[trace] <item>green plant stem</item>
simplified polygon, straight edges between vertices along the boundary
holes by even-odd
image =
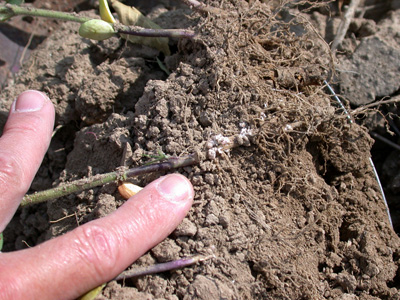
[[[51,200],[74,193],[79,192],[112,182],[125,181],[129,178],[153,172],[163,172],[178,168],[200,163],[202,154],[196,152],[183,157],[170,157],[165,161],[148,165],[144,165],[139,167],[126,170],[119,170],[112,172],[98,175],[85,179],[78,180],[47,190],[24,196],[20,206],[23,207],[31,204],[35,204]],[[218,137],[219,135],[212,138],[208,143],[206,155],[211,160],[215,159],[216,155],[227,152],[231,149],[242,145],[246,146],[250,146],[249,138],[254,134],[250,132],[244,134],[242,133],[228,137]]]
[[[74,22],[83,23],[91,19],[92,18],[84,17],[80,16],[75,13],[70,13],[41,9],[30,7],[26,7],[9,4],[5,4],[7,5],[0,6],[0,13],[6,14],[10,17],[18,15],[24,15],[41,17],[58,19],[66,21],[70,21]]]
[[[167,171],[178,168],[199,163],[199,158],[194,153],[185,157],[180,158],[174,157],[170,158],[166,161],[150,165],[143,166],[126,170],[121,170],[99,175],[94,176],[90,178],[77,180],[54,188],[24,196],[20,206],[23,207],[31,204],[35,204],[51,200],[74,193],[79,192],[109,183],[113,182],[124,181],[129,178],[148,173]]]
[[[80,16],[75,13],[68,13],[57,11],[18,6],[16,5],[7,4],[0,6],[0,21],[4,21],[16,15],[25,15],[57,19],[67,21],[82,23],[91,20],[91,18]],[[192,38],[195,36],[195,32],[190,30],[178,29],[151,29],[134,26],[129,26],[118,23],[114,23],[113,26],[115,31],[120,34],[124,34],[148,37],[159,37]]]

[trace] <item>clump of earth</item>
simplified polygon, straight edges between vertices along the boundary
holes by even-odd
[[[214,258],[188,268],[108,284],[96,299],[354,299],[400,299],[400,240],[390,225],[381,193],[369,160],[373,141],[365,127],[350,122],[323,87],[323,80],[328,79],[334,64],[328,47],[310,26],[305,15],[310,16],[310,6],[291,8],[268,2],[234,0],[230,2],[210,1],[210,5],[221,9],[221,14],[200,15],[183,6],[170,10],[158,5],[149,15],[163,28],[189,28],[197,32],[195,39],[170,39],[171,57],[159,57],[170,73],[166,73],[156,60],[159,51],[139,45],[131,45],[116,37],[100,42],[86,40],[76,34],[79,24],[64,24],[34,51],[14,82],[1,93],[3,116],[14,98],[27,88],[45,91],[56,106],[57,126],[50,148],[31,188],[31,192],[41,190],[76,179],[112,171],[121,166],[134,167],[146,163],[145,155],[162,153],[178,157],[199,152],[199,164],[175,170],[191,179],[196,194],[193,207],[181,225],[165,240],[134,263],[132,267],[164,262],[197,254],[214,254]],[[124,202],[115,183],[19,210],[5,232],[5,252],[36,245],[71,230],[81,224],[105,216],[115,210]],[[234,148],[210,154],[209,142],[232,136],[241,137]],[[143,186],[162,175],[158,173],[132,179],[133,183]],[[311,8],[313,17],[328,17],[324,8]],[[292,29],[302,29],[300,34],[293,33]]]

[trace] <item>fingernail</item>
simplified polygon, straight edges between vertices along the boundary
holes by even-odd
[[[13,104],[12,111],[17,112],[32,112],[39,111],[49,99],[46,95],[38,91],[33,90],[29,90],[22,93],[21,93]]]
[[[172,202],[179,202],[187,199],[191,192],[191,188],[189,184],[187,179],[182,175],[176,174],[171,174],[173,175],[166,176],[158,183],[157,188],[158,192],[164,197],[168,200]]]

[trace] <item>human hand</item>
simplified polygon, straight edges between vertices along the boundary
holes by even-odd
[[[160,242],[174,230],[188,212],[193,200],[194,191],[189,181],[183,175],[173,174],[161,178],[151,183],[130,199],[116,211],[104,218],[87,223],[64,235],[45,242],[35,247],[15,252],[0,254],[0,299],[72,299],[78,297],[93,288],[112,279],[148,250]],[[39,167],[50,142],[54,121],[54,108],[50,100],[38,91],[25,91],[13,104],[0,141],[0,232],[2,232],[17,209],[22,198],[28,189]]]

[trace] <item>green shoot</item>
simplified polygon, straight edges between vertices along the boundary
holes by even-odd
[[[143,165],[150,165],[159,162],[164,161],[169,159],[170,157],[164,153],[160,150],[158,150],[158,154],[154,155],[155,154],[144,154],[141,156],[147,158],[152,159]]]

